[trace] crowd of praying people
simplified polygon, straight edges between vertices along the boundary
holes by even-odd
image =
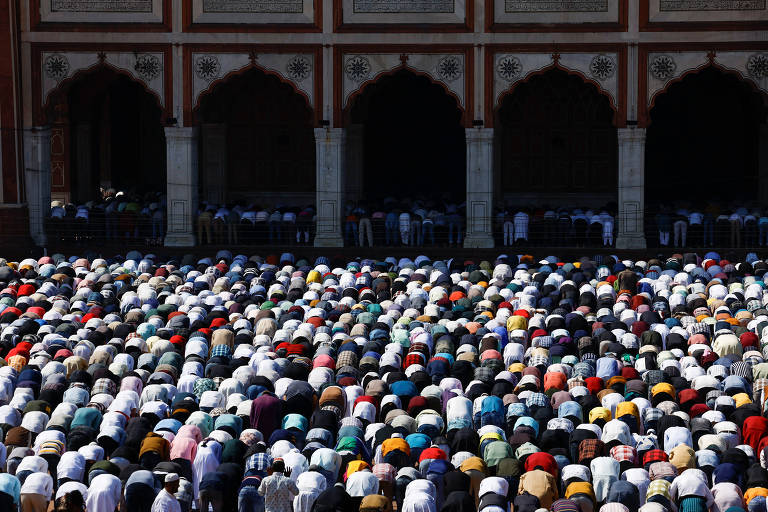
[[[764,247],[768,246],[768,209],[742,204],[722,206],[714,201],[704,206],[683,204],[673,208],[663,204],[652,206],[646,222],[646,231],[651,234],[648,238],[648,246],[665,248],[670,247],[703,247],[707,248],[720,247],[741,248]]]
[[[150,192],[143,194],[106,189],[99,198],[78,204],[52,200],[50,211],[44,221],[44,227],[48,240],[53,244],[62,244],[117,243],[142,244],[146,246],[162,246],[166,225],[166,194]]]
[[[439,200],[406,199],[400,202],[390,197],[369,203],[362,201],[347,203],[342,217],[342,233],[345,247],[461,247],[466,229],[466,204],[446,198]],[[84,245],[91,242],[126,243],[162,246],[166,224],[166,196],[161,193],[116,192],[109,188],[100,199],[78,204],[52,201],[50,213],[45,220],[45,230],[51,243],[72,243]],[[645,212],[646,246],[659,248],[712,247],[750,248],[768,246],[768,209],[735,205],[724,207],[712,202],[698,209],[683,202],[676,207],[660,204],[649,204]],[[495,247],[613,247],[618,228],[615,203],[598,208],[556,208],[545,205],[524,207],[509,205],[496,207],[492,224]],[[317,217],[314,204],[299,206],[246,204],[218,204],[201,200],[195,220],[197,245],[269,245],[290,246],[313,245]]]
[[[755,254],[682,253],[632,260],[600,255],[572,260],[526,254],[499,254],[494,261],[416,258],[352,259],[306,258],[290,253],[246,256],[223,250],[211,256],[166,257],[134,251],[106,258],[92,252],[0,262],[0,511],[18,512],[73,511],[186,512],[430,512],[765,512],[768,488],[768,264]]]

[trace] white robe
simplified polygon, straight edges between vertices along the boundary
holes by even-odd
[[[86,507],[89,512],[113,512],[120,502],[121,490],[121,484],[120,479],[110,474],[102,474],[95,477],[89,486],[88,495],[86,502]]]
[[[296,483],[300,493],[294,497],[293,506],[294,512],[309,512],[311,509],[318,495],[326,489],[326,481],[324,476],[317,472],[313,471],[301,473],[298,478]]]
[[[181,508],[177,499],[165,489],[162,489],[155,498],[151,508],[151,512],[181,512]]]

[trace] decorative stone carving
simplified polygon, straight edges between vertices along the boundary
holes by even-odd
[[[303,13],[304,7],[302,0],[203,0],[203,12],[208,13]]]
[[[353,0],[353,11],[356,13],[455,13],[455,0]]]
[[[64,55],[56,54],[46,56],[43,64],[46,76],[59,82],[69,74],[70,64]]]
[[[608,0],[505,0],[505,13],[532,12],[608,12]]]
[[[51,12],[92,12],[97,13],[101,12],[128,13],[151,13],[153,8],[153,0],[50,0],[50,8]]]
[[[436,67],[436,73],[440,79],[449,82],[453,82],[462,76],[463,72],[463,61],[457,56],[450,55],[452,56],[447,56],[440,59]]]
[[[160,72],[162,67],[159,59],[156,55],[142,54],[137,56],[136,62],[134,66],[134,70],[144,81],[150,81],[156,78]]]
[[[310,76],[312,69],[312,63],[306,56],[298,55],[289,60],[286,66],[286,73],[290,79],[300,82],[306,79]]]
[[[521,75],[523,67],[519,58],[508,54],[499,60],[496,67],[496,71],[499,77],[507,81],[511,81],[517,78]]]
[[[760,79],[768,77],[768,54],[762,53],[764,54],[755,54],[750,56],[747,61],[746,67],[748,74],[758,80]]]
[[[763,10],[766,6],[766,0],[664,0],[659,0],[659,11],[734,11]]]
[[[591,61],[589,69],[592,77],[600,81],[604,81],[613,76],[616,70],[616,64],[614,60],[606,55],[596,55]]]
[[[677,66],[673,58],[667,55],[657,55],[651,62],[648,69],[654,78],[660,81],[664,81],[672,77],[676,70]]]
[[[212,55],[201,55],[195,60],[194,67],[197,76],[209,82],[215,79],[220,75],[221,65],[217,57]]]
[[[371,65],[367,57],[359,56],[354,56],[347,59],[344,69],[346,74],[350,80],[360,83],[369,78],[371,71]]]

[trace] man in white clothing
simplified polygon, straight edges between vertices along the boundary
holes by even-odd
[[[52,478],[48,473],[38,472],[34,472],[26,477],[21,488],[21,508],[22,512],[46,512],[53,490],[53,482]]]
[[[157,495],[151,508],[151,512],[181,512],[181,508],[179,503],[174,494],[178,491],[179,485],[179,475],[175,473],[169,473],[165,475],[164,483],[164,487]]]

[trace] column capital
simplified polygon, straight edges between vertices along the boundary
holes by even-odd
[[[632,127],[618,128],[617,133],[619,142],[644,142],[646,137],[646,128],[638,127]]]
[[[316,141],[325,140],[329,142],[337,141],[342,143],[346,137],[346,128],[341,128],[321,127],[319,128],[315,128],[314,131]]]
[[[185,139],[193,139],[198,137],[199,133],[199,127],[189,127],[165,126],[164,131],[166,138]]]
[[[465,134],[467,142],[474,141],[492,141],[494,136],[494,128],[465,128]]]

